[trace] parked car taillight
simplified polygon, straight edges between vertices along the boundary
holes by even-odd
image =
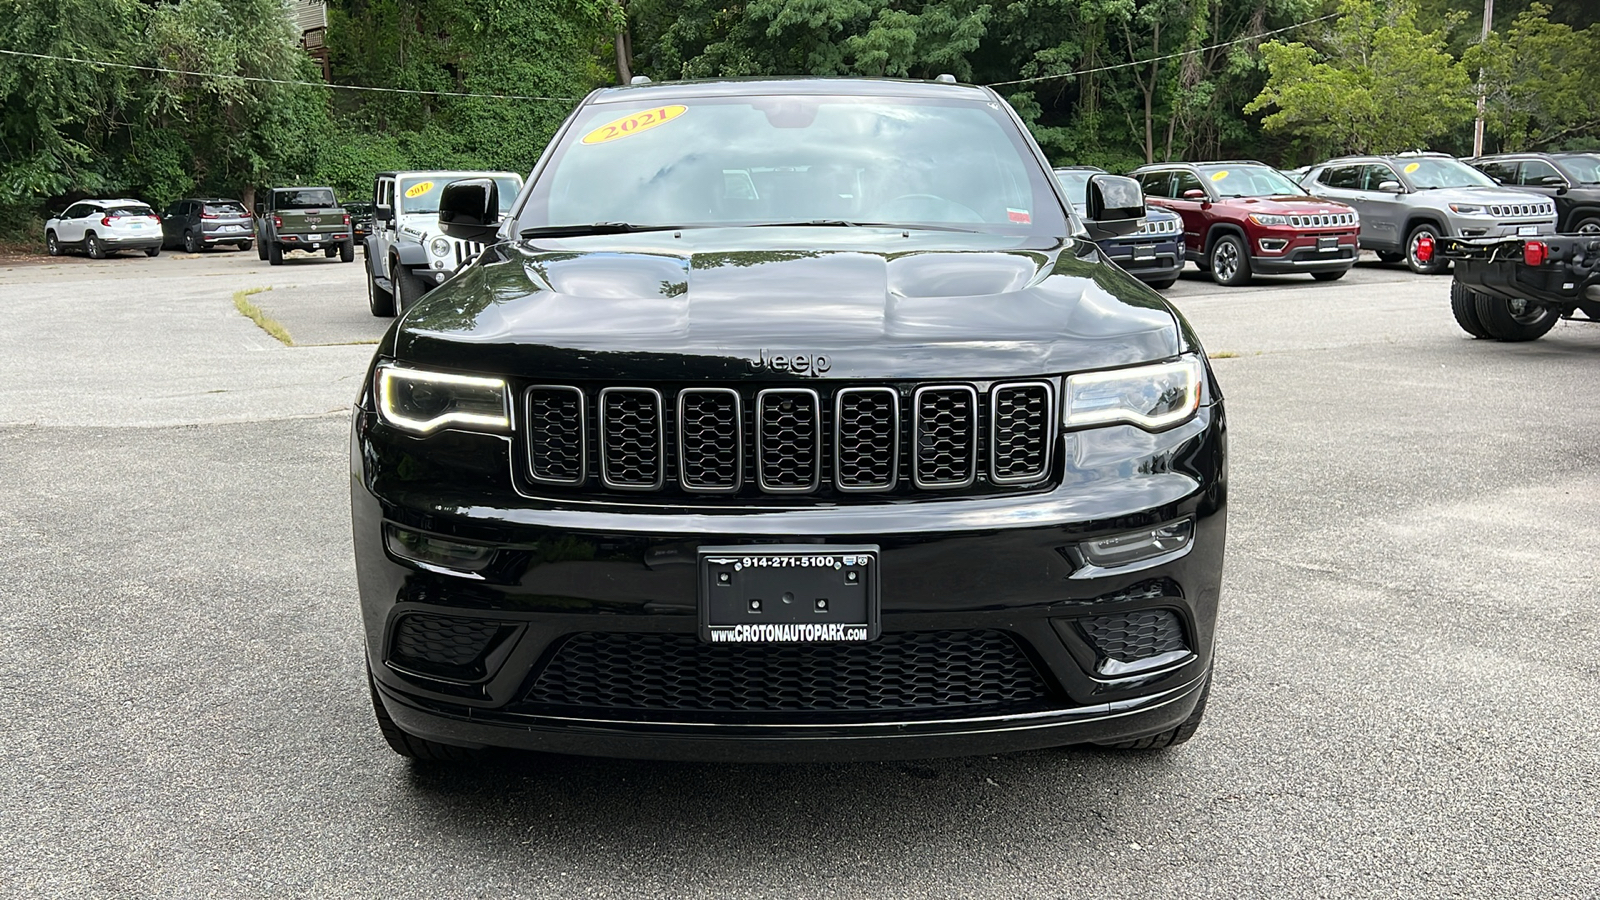
[[[203,219],[214,219],[218,218],[217,214],[202,212],[201,217]]]
[[[351,216],[346,212],[343,217],[343,224],[347,225],[347,226],[351,224]]]
[[[1549,255],[1549,246],[1542,241],[1532,240],[1525,242],[1523,250],[1525,264],[1532,266],[1539,266],[1543,264]]]
[[[272,218],[273,224],[275,228],[282,228],[282,220],[280,216],[274,215]]]
[[[108,214],[103,215],[100,221],[101,225],[108,227],[111,225],[111,219],[112,217]]]

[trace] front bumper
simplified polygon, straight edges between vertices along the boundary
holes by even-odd
[[[1185,262],[1182,246],[1175,235],[1164,238],[1117,238],[1098,242],[1102,252],[1132,276],[1146,282],[1165,282],[1178,276]]]
[[[1260,274],[1287,274],[1346,270],[1353,266],[1359,254],[1357,232],[1304,232],[1296,230],[1266,229],[1251,238],[1251,266],[1253,271]],[[1322,249],[1319,240],[1333,237],[1335,250]]]
[[[425,441],[397,436],[358,408],[352,435],[352,520],[368,661],[387,712],[407,732],[439,742],[609,756],[757,761],[930,757],[1137,739],[1171,729],[1192,714],[1210,669],[1225,537],[1225,421],[1220,401],[1186,425],[1155,436],[1121,425],[1064,437],[1056,488],[1031,494],[826,507],[685,508],[517,498],[510,482],[511,443],[492,436],[443,431],[426,440],[452,442],[452,458],[480,460],[476,472],[431,472],[415,453]],[[883,634],[1002,632],[1016,641],[1046,689],[1022,705],[795,712],[550,705],[529,699],[535,683],[576,634],[672,636],[681,643],[698,630],[696,549],[703,544],[778,543],[873,543],[881,548]],[[1182,627],[1186,651],[1131,677],[1107,676],[1104,655],[1078,622],[1152,610],[1172,615]],[[397,650],[397,622],[413,614],[494,623],[496,637],[468,672],[424,671]],[[1081,540],[1183,518],[1193,519],[1196,532],[1187,553],[1124,571],[1091,570],[1074,562],[1070,549]],[[492,561],[472,578],[408,561],[386,547],[384,529],[396,527],[492,547]]]

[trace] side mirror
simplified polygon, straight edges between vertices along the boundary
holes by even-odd
[[[441,230],[446,235],[461,240],[479,243],[492,243],[500,225],[498,187],[493,179],[477,178],[454,181],[446,185],[441,194],[438,217]]]
[[[393,217],[393,211],[392,207],[386,204],[375,204],[373,208],[373,219],[376,221],[387,221]]]
[[[1398,194],[1403,192],[1403,188],[1398,181],[1387,180],[1379,183],[1378,190],[1381,192]]]
[[[263,215],[264,207],[263,203],[258,201],[254,205],[254,212],[255,216],[259,217]]]
[[[1203,189],[1190,189],[1183,192],[1182,196],[1184,199],[1197,200],[1205,200],[1207,195]]]
[[[1087,214],[1085,223],[1093,240],[1099,240],[1132,234],[1145,219],[1145,207],[1143,191],[1138,181],[1128,177],[1105,174],[1096,174],[1091,176],[1086,187]]]

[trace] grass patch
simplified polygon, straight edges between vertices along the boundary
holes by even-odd
[[[234,294],[234,305],[239,312],[251,320],[264,331],[287,346],[295,346],[292,337],[282,325],[268,316],[257,306],[248,299],[252,295],[270,290],[270,287],[257,287],[239,291]]]
[[[1226,359],[1237,358],[1241,355],[1235,351],[1220,351],[1218,352],[1213,352],[1208,354],[1208,358],[1213,359]]]

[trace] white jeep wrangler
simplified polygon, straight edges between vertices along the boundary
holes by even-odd
[[[390,317],[405,311],[428,291],[440,284],[483,251],[483,245],[451,238],[439,231],[438,204],[445,185],[464,178],[493,178],[497,183],[504,217],[522,188],[522,178],[514,173],[483,171],[394,171],[379,173],[374,182],[372,227],[364,242],[368,274],[369,308],[374,316]]]

